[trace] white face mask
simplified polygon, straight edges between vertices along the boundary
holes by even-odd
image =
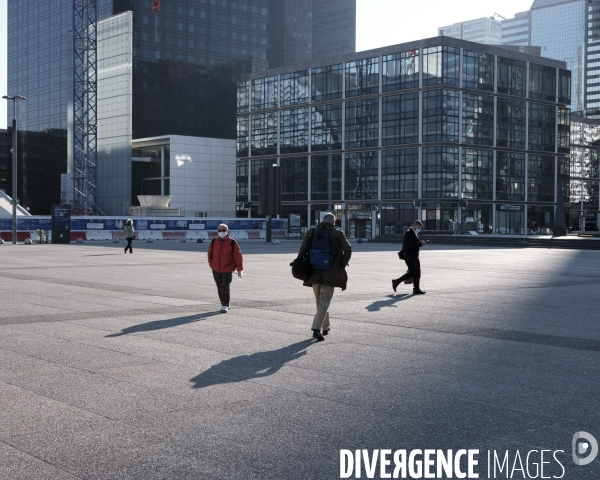
[[[218,231],[218,236],[221,238],[225,238],[227,236],[228,232],[224,231],[220,231],[219,233]]]
[[[420,233],[421,229],[420,228],[416,228],[418,229],[415,229],[415,233],[417,234]]]

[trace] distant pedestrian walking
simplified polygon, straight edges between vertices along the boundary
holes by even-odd
[[[218,226],[218,237],[211,241],[208,251],[208,262],[213,272],[213,276],[216,284],[221,305],[221,313],[227,313],[230,306],[230,285],[232,281],[233,272],[237,270],[239,280],[243,275],[243,259],[239,243],[234,239],[230,237],[228,227],[225,223]]]
[[[133,221],[130,219],[128,219],[123,226],[123,231],[125,235],[126,239],[128,243],[124,250],[125,255],[126,254],[128,249],[132,255],[132,241],[134,238],[135,233],[134,232]]]
[[[306,253],[310,255],[313,272],[311,276],[304,282],[304,286],[312,286],[316,301],[317,310],[312,323],[313,337],[320,341],[324,340],[324,335],[328,335],[330,328],[330,323],[328,310],[336,287],[346,290],[348,277],[345,269],[351,257],[352,249],[342,230],[334,227],[335,217],[332,213],[327,213],[322,222],[307,233],[298,254],[298,258],[302,258]]]
[[[413,278],[413,294],[416,295],[427,293],[420,290],[420,281],[421,273],[419,255],[420,248],[427,243],[418,239],[418,234],[421,230],[422,224],[419,220],[415,220],[410,228],[406,232],[404,236],[403,245],[401,253],[408,268],[408,272],[397,279],[392,280],[392,286],[395,293],[398,285],[409,278]]]

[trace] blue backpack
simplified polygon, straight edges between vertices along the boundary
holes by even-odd
[[[333,243],[329,233],[334,227],[315,227],[311,241],[311,247],[309,250],[309,255],[311,264],[314,270],[325,270],[330,268],[333,262],[334,254]]]

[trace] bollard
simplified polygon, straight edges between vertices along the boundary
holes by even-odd
[[[82,244],[84,243],[82,238],[77,238],[76,241],[77,244]]]
[[[185,238],[181,238],[180,241],[180,243],[185,243],[186,241],[186,239]]]
[[[32,242],[30,238],[26,238],[28,239],[25,239],[24,244],[28,245],[32,244]]]
[[[197,243],[204,243],[204,240],[202,238],[198,238],[197,241]]]
[[[0,244],[4,244],[5,243],[3,239],[0,239]]]
[[[117,238],[113,238],[112,241],[114,243],[119,243],[119,239]]]
[[[275,244],[279,244],[280,242],[279,240],[275,239],[270,243]]]
[[[147,243],[153,243],[154,240],[152,238],[148,238],[147,241]]]

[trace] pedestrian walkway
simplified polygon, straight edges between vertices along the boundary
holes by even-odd
[[[577,467],[570,456],[573,433],[584,430],[600,439],[600,325],[598,317],[600,282],[600,252],[428,245],[421,253],[422,287],[428,294],[413,298],[411,286],[400,285],[395,295],[389,281],[406,268],[396,257],[397,245],[354,243],[347,291],[337,291],[330,309],[332,330],[324,342],[313,342],[310,328],[315,309],[313,292],[291,276],[289,265],[300,242],[283,242],[278,245],[243,241],[244,279],[233,281],[231,311],[219,316],[220,306],[206,259],[207,244],[138,244],[134,255],[124,255],[119,245],[0,245],[0,476],[3,480],[42,479],[340,479],[340,450],[480,449],[480,478],[486,478],[487,451],[510,452],[511,467],[517,449],[524,458],[529,450],[556,450],[567,480],[600,478],[600,462]],[[545,475],[560,475],[560,468],[550,455]]]

